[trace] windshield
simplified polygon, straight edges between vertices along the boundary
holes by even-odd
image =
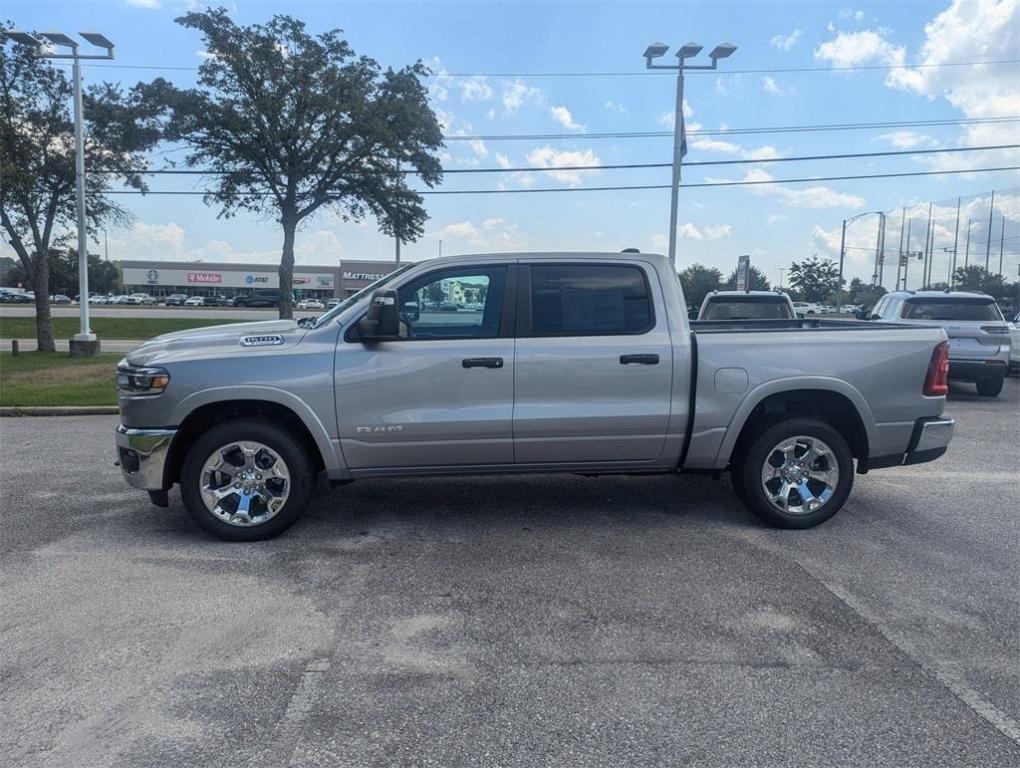
[[[345,311],[373,291],[387,283],[413,266],[413,263],[408,263],[353,294],[324,314],[317,318],[311,328],[319,328],[330,322],[341,313]]]
[[[792,313],[786,301],[772,297],[762,298],[747,297],[749,298],[736,300],[730,299],[721,299],[717,301],[710,301],[700,319],[705,320],[725,320],[792,319]]]
[[[902,319],[929,320],[966,321],[1002,321],[1002,316],[995,302],[989,299],[908,299],[903,307]]]

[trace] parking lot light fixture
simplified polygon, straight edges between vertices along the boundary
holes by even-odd
[[[884,225],[884,212],[880,211],[869,211],[860,213],[848,219],[844,219],[842,226],[840,251],[838,281],[837,290],[837,308],[842,306],[843,296],[843,276],[845,256],[845,237],[848,226],[857,220],[865,216],[872,215],[876,215],[880,216],[880,226]]]
[[[683,111],[684,76],[685,70],[716,70],[719,59],[728,58],[736,50],[736,46],[729,43],[723,43],[716,46],[709,55],[711,65],[690,65],[686,60],[695,57],[703,50],[703,46],[694,42],[690,42],[680,47],[676,54],[677,64],[667,64],[653,63],[668,51],[669,46],[659,41],[648,45],[643,55],[646,61],[646,68],[652,70],[673,70],[677,72],[674,120],[674,132],[669,235],[669,259],[675,270],[676,263],[677,225],[679,188],[682,170],[682,159],[686,152],[686,141]]]
[[[71,354],[99,354],[98,338],[90,329],[88,294],[88,266],[85,194],[84,135],[80,61],[84,59],[96,60],[113,59],[114,44],[99,32],[82,33],[82,37],[91,44],[107,50],[102,54],[81,54],[79,43],[65,33],[54,31],[39,33],[44,40],[29,33],[18,30],[7,30],[2,34],[15,42],[32,46],[36,57],[52,59],[72,59],[72,68],[74,103],[77,235],[79,270],[79,282],[80,332],[71,339]],[[70,48],[70,52],[60,52]]]

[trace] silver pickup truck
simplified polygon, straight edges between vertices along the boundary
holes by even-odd
[[[303,513],[322,474],[335,484],[373,477],[517,472],[622,473],[730,472],[738,499],[763,520],[788,529],[814,527],[839,511],[850,493],[855,471],[930,461],[945,453],[955,422],[944,417],[949,346],[942,328],[837,320],[770,320],[689,322],[678,277],[664,257],[644,254],[538,253],[461,256],[405,266],[311,322],[279,321],[227,325],[160,336],[136,348],[117,367],[121,423],[116,432],[118,460],[126,480],[165,507],[169,488],[179,483],[185,508],[206,531],[231,540],[265,539],[283,531]]]

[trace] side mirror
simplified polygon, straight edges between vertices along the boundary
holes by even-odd
[[[360,337],[365,340],[377,340],[399,338],[399,316],[397,304],[397,291],[393,289],[378,289],[372,295],[367,313],[359,323],[358,329]]]
[[[881,320],[881,316],[877,314],[871,314],[869,318],[867,319],[872,320]]]

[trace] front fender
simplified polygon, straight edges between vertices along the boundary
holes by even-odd
[[[338,449],[319,417],[304,401],[287,391],[274,387],[259,385],[228,386],[205,389],[190,395],[176,404],[171,415],[172,424],[181,424],[193,412],[201,407],[217,403],[228,403],[240,400],[266,401],[288,408],[299,418],[313,439],[322,457],[325,470],[332,477],[342,478],[347,476],[347,467]]]

